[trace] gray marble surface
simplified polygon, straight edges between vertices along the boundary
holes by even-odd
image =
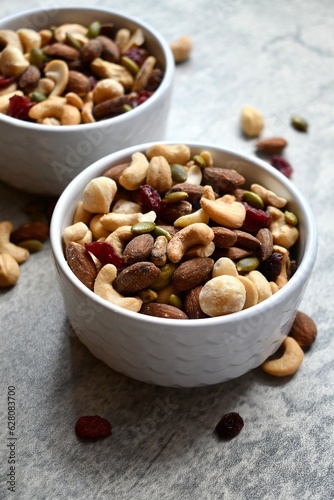
[[[194,47],[191,59],[177,68],[167,139],[180,141],[202,140],[238,149],[246,153],[254,154],[254,141],[243,139],[239,130],[239,113],[244,104],[254,105],[264,114],[266,122],[265,136],[282,135],[290,142],[285,155],[294,167],[293,181],[309,200],[317,221],[319,232],[319,251],[316,265],[301,308],[317,322],[318,337],[295,376],[283,380],[271,378],[258,369],[236,380],[210,387],[185,390],[156,387],[134,381],[114,372],[95,359],[75,337],[67,320],[47,244],[42,252],[34,255],[22,266],[19,283],[12,289],[0,293],[1,320],[0,433],[0,497],[27,500],[57,499],[178,500],[257,500],[334,499],[333,463],[334,425],[333,248],[334,125],[333,112],[334,36],[334,8],[332,0],[283,0],[279,2],[242,0],[195,0],[191,2],[168,0],[100,1],[95,4],[114,7],[141,17],[163,33],[169,42],[185,33],[193,37]],[[75,420],[82,414],[101,414],[113,424],[113,436],[104,441],[84,444],[75,439],[74,428]],[[32,197],[0,184],[0,220],[9,219],[17,225],[27,220],[22,208]],[[16,386],[15,492],[8,491],[9,456],[7,391],[9,386]],[[238,411],[245,420],[244,429],[237,438],[227,443],[218,442],[212,430],[222,415],[230,411]],[[37,5],[33,0],[2,2],[1,17]],[[309,132],[303,135],[290,127],[289,120],[292,113],[299,113],[310,122]],[[69,4],[62,0],[36,3],[43,7]],[[74,0],[73,5],[92,5],[94,1]]]

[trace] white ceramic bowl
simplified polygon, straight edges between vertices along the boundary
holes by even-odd
[[[246,179],[247,183],[260,183],[288,200],[290,209],[298,215],[300,234],[297,255],[298,269],[285,286],[270,298],[251,308],[225,316],[194,320],[176,320],[156,318],[131,312],[106,302],[83,285],[70,270],[64,257],[61,238],[62,230],[72,223],[72,217],[77,203],[82,197],[83,189],[90,180],[100,175],[111,166],[129,161],[132,154],[137,151],[145,152],[150,144],[129,148],[101,159],[83,172],[68,186],[60,198],[53,213],[50,236],[52,251],[61,289],[69,319],[78,337],[94,355],[115,370],[135,379],[157,385],[188,387],[215,384],[237,377],[258,366],[277,349],[289,331],[295,315],[302,298],[316,258],[317,236],[315,221],[306,200],[290,181],[268,164],[254,157],[250,157],[222,148],[196,144],[188,144],[195,155],[204,149],[212,152],[215,166],[237,169]]]
[[[158,89],[148,100],[133,110],[123,115],[93,123],[68,126],[49,126],[25,122],[0,113],[0,142],[1,146],[0,165],[0,180],[25,191],[46,195],[59,195],[70,181],[87,166],[108,154],[138,143],[159,140],[165,136],[170,105],[174,72],[174,60],[168,44],[156,30],[140,20],[110,9],[78,7],[64,8],[40,9],[20,13],[0,21],[0,29],[16,29],[27,27],[38,30],[54,25],[73,22],[88,26],[92,21],[113,22],[116,27],[133,30],[139,27],[143,30],[145,37],[145,45],[151,54],[155,56],[164,73],[164,77]]]

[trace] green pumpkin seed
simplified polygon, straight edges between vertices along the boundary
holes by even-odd
[[[127,69],[132,75],[136,75],[138,73],[139,69],[139,67],[136,62],[131,59],[131,58],[126,56],[122,56],[121,61],[121,65]]]
[[[154,238],[156,238],[159,236],[165,236],[169,242],[170,239],[171,241],[171,235],[168,231],[163,228],[159,226],[156,226],[154,229],[152,235],[153,233]]]
[[[29,96],[30,100],[34,102],[41,102],[47,99],[47,97],[43,94],[39,92],[32,92]]]
[[[43,244],[41,241],[34,239],[28,239],[30,240],[25,240],[20,242],[18,245],[19,247],[27,249],[30,253],[35,253],[41,251],[43,248]]]
[[[90,39],[96,38],[100,33],[101,29],[101,23],[98,21],[94,21],[89,25],[87,33],[87,37]]]
[[[45,55],[41,49],[37,48],[33,48],[30,50],[29,59],[31,64],[36,66],[39,68],[41,68],[47,59],[46,55]]]
[[[123,112],[127,112],[132,110],[133,109],[131,105],[129,104],[123,104]]]
[[[204,158],[200,155],[195,155],[193,158],[193,160],[196,164],[202,168],[205,168],[206,166],[206,162]]]
[[[291,124],[296,130],[304,132],[307,132],[308,128],[308,124],[306,120],[303,118],[297,115],[293,115],[291,118]]]
[[[173,181],[178,183],[186,181],[188,176],[186,169],[185,170],[184,166],[177,164],[172,164],[170,168],[171,168],[171,172],[172,178]]]
[[[181,299],[176,295],[175,294],[171,294],[168,301],[168,304],[175,307],[179,309],[182,309],[183,305],[183,303]]]
[[[166,194],[162,201],[165,203],[176,203],[184,200],[188,198],[188,193],[183,191],[174,191],[176,192],[171,192]]]
[[[239,260],[236,265],[237,270],[240,271],[248,272],[257,269],[260,263],[260,260],[256,257],[246,257],[244,258]]]
[[[161,267],[161,272],[157,279],[155,280],[151,286],[151,288],[155,291],[161,290],[169,285],[170,282],[172,278],[172,276],[174,272],[177,267],[177,265],[172,263],[168,263]]]
[[[155,302],[158,296],[158,295],[154,290],[150,289],[143,289],[145,290],[141,290],[138,294],[139,298],[145,303]]]
[[[81,51],[82,46],[81,44],[71,33],[67,32],[66,35],[66,42],[71,46],[76,49],[76,50]]]
[[[135,234],[138,235],[142,234],[149,233],[154,230],[156,226],[154,222],[147,221],[143,221],[135,224],[131,227],[131,231]]]
[[[298,219],[296,215],[292,212],[288,211],[285,211],[284,214],[285,219],[286,223],[291,225],[296,226],[298,223]]]
[[[243,195],[243,201],[244,201],[254,208],[259,209],[263,209],[264,205],[264,203],[261,197],[255,193],[254,193],[251,191],[245,191]]]

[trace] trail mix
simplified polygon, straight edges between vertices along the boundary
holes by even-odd
[[[79,24],[71,23],[36,31],[32,29],[24,28],[17,30],[0,30],[0,112],[16,118],[48,125],[74,125],[82,123],[89,123],[117,116],[131,110],[146,101],[158,88],[163,77],[163,72],[156,59],[145,46],[145,36],[140,27],[132,32],[126,28],[117,29],[112,23],[106,24],[95,21],[88,27]]]
[[[78,205],[71,225],[65,228],[62,235],[68,264],[74,273],[87,287],[106,300],[130,310],[159,317],[179,319],[195,319],[225,315],[250,307],[270,297],[286,284],[297,265],[289,253],[299,238],[297,215],[287,209],[287,200],[258,184],[247,186],[244,178],[238,171],[216,166],[209,151],[193,154],[189,147],[183,144],[169,145],[156,144],[143,153],[136,151],[128,162],[113,166],[101,176],[91,180],[84,189],[82,199]]]

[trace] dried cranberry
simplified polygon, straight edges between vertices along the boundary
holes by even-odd
[[[251,206],[247,202],[242,202],[246,209],[246,216],[242,227],[241,228],[242,231],[245,231],[255,235],[259,230],[268,226],[271,220],[270,216],[264,211],[260,209],[257,209]]]
[[[140,186],[139,192],[140,194],[140,199],[142,204],[143,214],[152,210],[159,214],[162,208],[162,203],[160,195],[158,191],[149,185],[145,184],[145,185]]]
[[[12,77],[8,77],[0,76],[0,88],[6,87],[7,86],[14,82],[14,78]]]
[[[89,242],[85,244],[86,250],[92,253],[100,262],[103,266],[107,264],[111,264],[115,265],[117,269],[122,269],[124,266],[123,260],[116,252],[113,247],[111,243],[104,241],[106,242]]]
[[[278,155],[276,155],[271,158],[271,165],[278,170],[289,179],[292,176],[293,170],[290,164],[282,157]]]
[[[24,96],[14,95],[9,100],[9,104],[7,112],[7,115],[16,118],[27,121],[32,121],[29,116],[29,109],[37,103],[31,101],[28,97]]]
[[[260,264],[257,269],[257,270],[261,272],[269,282],[271,281],[275,282],[280,273],[281,273],[283,260],[283,255],[277,252],[273,252],[271,256]]]
[[[147,53],[143,50],[138,47],[133,47],[129,49],[123,54],[123,55],[129,58],[133,61],[134,61],[140,68],[147,57]]]
[[[243,427],[244,426],[244,422],[242,418],[239,414],[235,412],[231,412],[224,415],[221,419],[216,426],[215,430],[221,439],[231,439],[237,436]]]
[[[88,438],[97,439],[104,438],[112,434],[112,427],[110,423],[105,419],[99,416],[95,415],[96,416],[83,416],[78,419],[75,426],[75,431],[78,436],[82,438]]]

